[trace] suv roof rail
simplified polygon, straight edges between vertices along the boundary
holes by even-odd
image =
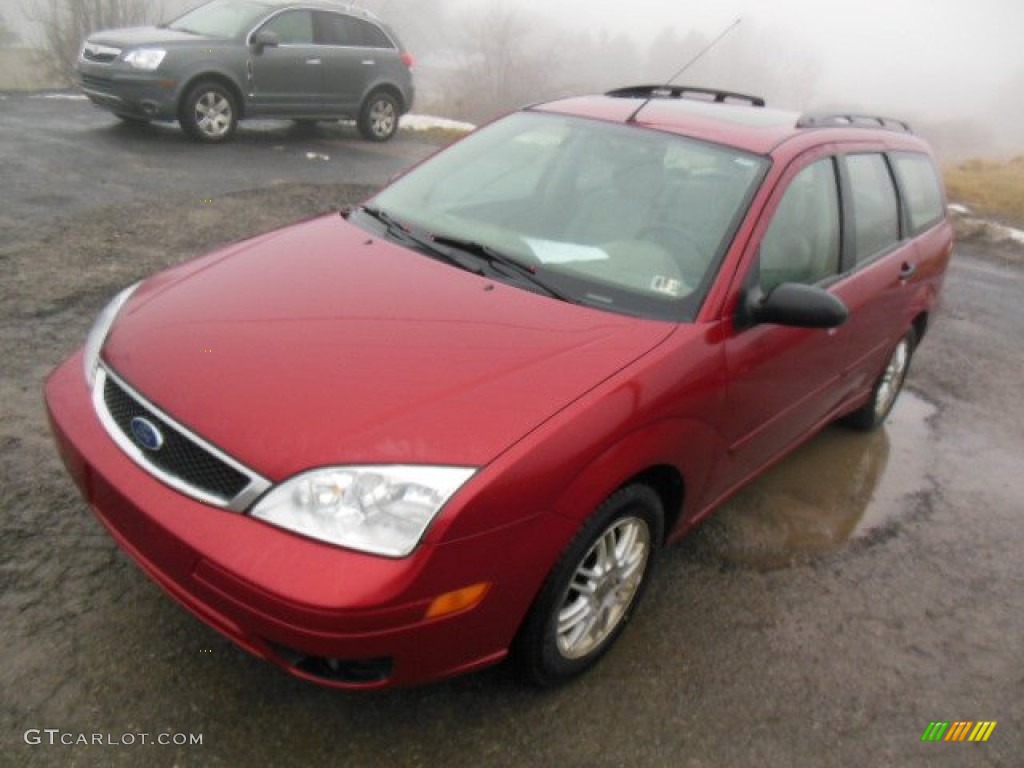
[[[833,127],[855,127],[878,128],[906,133],[914,133],[908,122],[898,119],[880,116],[852,113],[808,113],[801,116],[796,124],[796,128]]]
[[[356,3],[345,0],[316,0],[319,4],[330,6],[334,9],[367,19],[373,21],[378,22],[382,21],[380,17],[372,11]]]
[[[642,98],[646,99],[663,98],[673,98],[677,99],[686,98],[717,103],[725,103],[742,102],[757,107],[765,107],[764,99],[757,96],[715,89],[692,86],[659,84],[661,85],[639,85],[623,87],[606,92],[606,96],[617,98]]]

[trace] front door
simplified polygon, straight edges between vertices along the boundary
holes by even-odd
[[[721,491],[743,481],[798,442],[836,407],[840,400],[844,350],[842,329],[810,329],[761,324],[746,328],[734,327],[724,343],[728,385],[723,434],[729,456],[719,469],[714,486]],[[758,245],[757,259],[743,279],[746,291],[767,295],[784,281],[829,287],[837,282],[841,263],[841,212],[836,161],[831,155],[802,161],[784,177],[779,191],[773,198],[774,211]]]
[[[314,44],[313,12],[308,10],[292,10],[278,14],[265,23],[259,30],[272,32],[278,36],[280,44],[250,53],[251,85],[253,96],[250,101],[252,112],[268,115],[318,114],[323,111],[324,97],[324,56],[321,47]]]

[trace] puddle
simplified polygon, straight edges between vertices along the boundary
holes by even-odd
[[[937,408],[912,392],[902,392],[884,428],[868,434],[836,426],[829,427],[724,504],[696,533],[700,549],[730,562],[764,570],[784,568],[842,548],[852,540],[865,536],[905,514],[908,497],[927,488],[927,474],[935,455],[934,433],[928,422]]]

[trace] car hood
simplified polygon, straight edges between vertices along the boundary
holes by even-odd
[[[671,324],[616,315],[559,301],[468,273],[375,237],[334,215],[293,226],[231,247],[152,278],[136,292],[121,313],[104,346],[104,359],[129,384],[184,425],[273,481],[315,466],[352,463],[424,463],[481,466],[594,386],[646,353],[672,332]]]
[[[87,38],[90,43],[105,45],[125,49],[137,46],[159,44],[180,44],[192,42],[208,42],[210,38],[189,33],[182,32],[163,27],[147,26],[143,27],[126,28],[107,30],[93,33]]]

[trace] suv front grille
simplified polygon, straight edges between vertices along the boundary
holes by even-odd
[[[238,464],[190,433],[132,391],[107,371],[101,369],[97,378],[98,396],[93,399],[110,434],[134,460],[173,487],[199,500],[240,511],[269,486],[268,481]],[[162,436],[162,444],[155,450],[142,444],[133,431],[132,421],[140,417],[157,428]]]
[[[81,86],[87,89],[103,91],[108,90],[112,83],[111,79],[90,75],[81,74],[80,77]]]

